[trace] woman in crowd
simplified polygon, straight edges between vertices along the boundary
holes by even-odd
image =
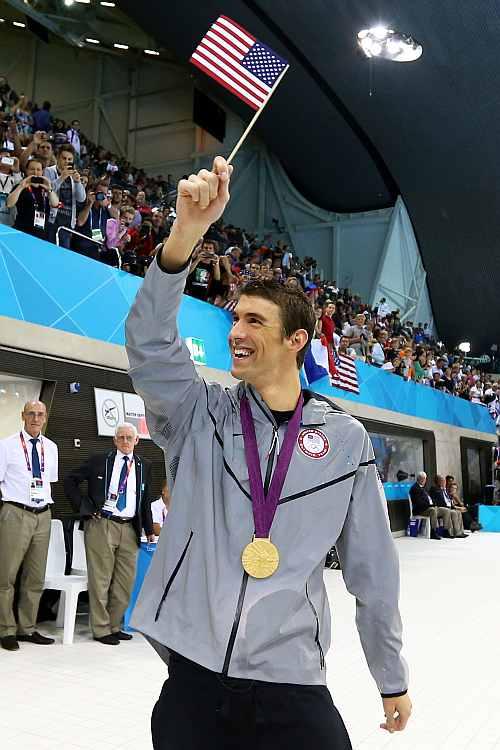
[[[41,239],[48,240],[48,222],[50,209],[55,209],[59,204],[58,194],[52,189],[49,179],[43,176],[43,167],[42,162],[36,159],[32,159],[28,163],[26,170],[27,175],[9,195],[6,204],[8,208],[16,207],[17,211],[14,228]]]

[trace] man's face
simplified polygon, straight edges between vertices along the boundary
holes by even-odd
[[[21,415],[24,422],[24,428],[26,432],[34,437],[39,435],[45,424],[47,415],[46,414],[46,408],[44,403],[39,401],[35,401],[33,402],[29,402],[25,405]]]
[[[354,320],[355,324],[359,327],[363,327],[365,323],[365,316],[361,314],[357,315],[356,315]]]
[[[139,439],[133,429],[129,427],[120,427],[117,432],[117,433],[113,439],[115,447],[123,453],[128,454],[132,453],[135,446],[138,443]]]
[[[213,243],[204,241],[202,245],[201,252],[207,254],[214,255],[215,253],[215,247]]]
[[[72,128],[75,130],[79,131],[80,129],[80,122],[76,120],[75,119],[72,123]]]
[[[116,188],[112,188],[112,202],[116,204],[120,204],[122,203],[123,195],[123,191],[120,189]]]
[[[27,176],[34,176],[41,177],[43,174],[43,170],[41,162],[31,160],[33,161],[28,162],[27,166],[26,171]]]
[[[47,161],[51,158],[53,154],[52,145],[49,141],[45,140],[38,145],[38,147],[36,151],[36,155],[47,160]]]
[[[66,151],[62,151],[58,156],[57,163],[59,171],[62,171],[71,166],[73,166],[74,160],[74,155],[70,152]]]
[[[146,201],[145,191],[139,191],[136,196],[136,202],[137,206],[144,206]]]
[[[445,478],[443,477],[438,477],[437,482],[438,487],[441,489],[445,489]]]
[[[153,214],[152,219],[152,223],[155,229],[160,229],[163,225],[164,217],[162,212],[158,211]]]
[[[229,336],[229,345],[232,357],[231,373],[235,377],[250,383],[257,384],[267,372],[275,371],[284,365],[288,366],[287,348],[283,332],[280,309],[276,304],[262,298],[246,296],[243,293],[235,309],[233,326]]]
[[[421,477],[419,477],[418,482],[422,487],[425,486],[427,479],[427,475],[425,474]]]
[[[170,506],[170,495],[167,484],[165,482],[162,488],[161,493],[161,494],[164,504],[165,505],[168,510]]]

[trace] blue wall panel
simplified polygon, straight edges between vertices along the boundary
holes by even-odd
[[[124,345],[124,323],[129,308],[141,283],[140,279],[0,225],[0,315],[22,320],[120,345]],[[314,389],[333,398],[342,398],[418,417],[494,434],[494,424],[485,408],[457,398],[441,394],[427,387],[405,382],[400,378],[358,361],[360,396],[330,386],[328,377],[315,382]],[[183,297],[178,325],[182,336],[199,338],[204,341],[208,367],[227,371],[230,365],[227,338],[231,325],[231,316],[224,311],[190,297]]]

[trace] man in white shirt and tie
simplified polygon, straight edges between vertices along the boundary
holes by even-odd
[[[108,453],[91,456],[80,468],[74,470],[67,475],[64,482],[65,491],[73,506],[85,523],[85,545],[87,561],[91,629],[95,640],[107,645],[117,645],[123,640],[130,640],[132,636],[121,631],[121,623],[130,598],[135,578],[137,554],[143,527],[149,542],[155,540],[151,515],[151,495],[150,491],[151,463],[135,455],[134,449],[139,440],[135,426],[129,422],[117,425],[114,440],[115,449]],[[80,486],[86,480],[88,488],[86,494],[82,494]]]
[[[151,504],[153,527],[155,535],[159,536],[162,528],[166,520],[166,518],[170,508],[170,493],[169,493],[167,481],[165,480],[162,486],[161,495],[158,499]]]
[[[54,639],[45,637],[35,630],[37,614],[44,583],[50,534],[51,516],[50,506],[53,502],[51,494],[51,482],[58,482],[58,450],[56,444],[41,434],[47,418],[45,404],[39,400],[25,403],[22,415],[24,429],[0,441],[0,488],[2,500],[0,510],[0,646],[9,651],[19,650],[18,641],[46,645],[54,643]],[[14,585],[22,564],[17,625],[13,611]]]

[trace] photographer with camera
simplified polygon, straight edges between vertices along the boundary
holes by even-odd
[[[65,144],[58,150],[56,166],[45,169],[45,175],[50,180],[53,189],[57,191],[60,201],[58,209],[51,213],[49,221],[49,240],[55,243],[58,229],[62,227],[74,229],[77,221],[77,203],[83,203],[86,199],[86,193],[81,181],[80,175],[74,168],[75,153],[73,148],[70,144]],[[63,231],[59,233],[59,244],[63,247],[70,249],[72,238],[71,233]]]
[[[41,160],[45,170],[46,169],[54,166],[54,159],[53,148],[46,131],[36,131],[31,142],[22,152],[20,156],[20,166],[22,171],[26,172],[27,165],[30,159],[34,157]]]
[[[57,207],[59,203],[59,197],[52,187],[49,180],[43,176],[43,165],[38,159],[32,159],[29,163],[27,169],[27,175],[12,191],[8,196],[6,204],[9,209],[16,207],[17,211],[14,228],[18,230],[44,240],[48,240],[48,221],[50,209]]]
[[[220,257],[217,254],[218,247],[216,241],[207,239],[203,241],[202,245],[198,252],[193,254],[193,258],[186,283],[185,293],[200,300],[206,301],[214,296],[214,283],[221,281]]]
[[[0,224],[12,226],[13,222],[13,217],[11,209],[7,205],[7,199],[12,190],[21,182],[22,178],[19,169],[19,161],[8,149],[0,148]]]
[[[107,196],[107,185],[103,183],[97,183],[94,190],[90,190],[87,194],[87,198],[84,204],[80,204],[77,220],[77,231],[87,236],[94,241],[90,242],[78,237],[74,237],[72,243],[72,249],[80,254],[99,260],[99,251],[103,247],[106,234],[106,227],[108,219],[113,218],[109,209],[110,205],[110,201]]]

